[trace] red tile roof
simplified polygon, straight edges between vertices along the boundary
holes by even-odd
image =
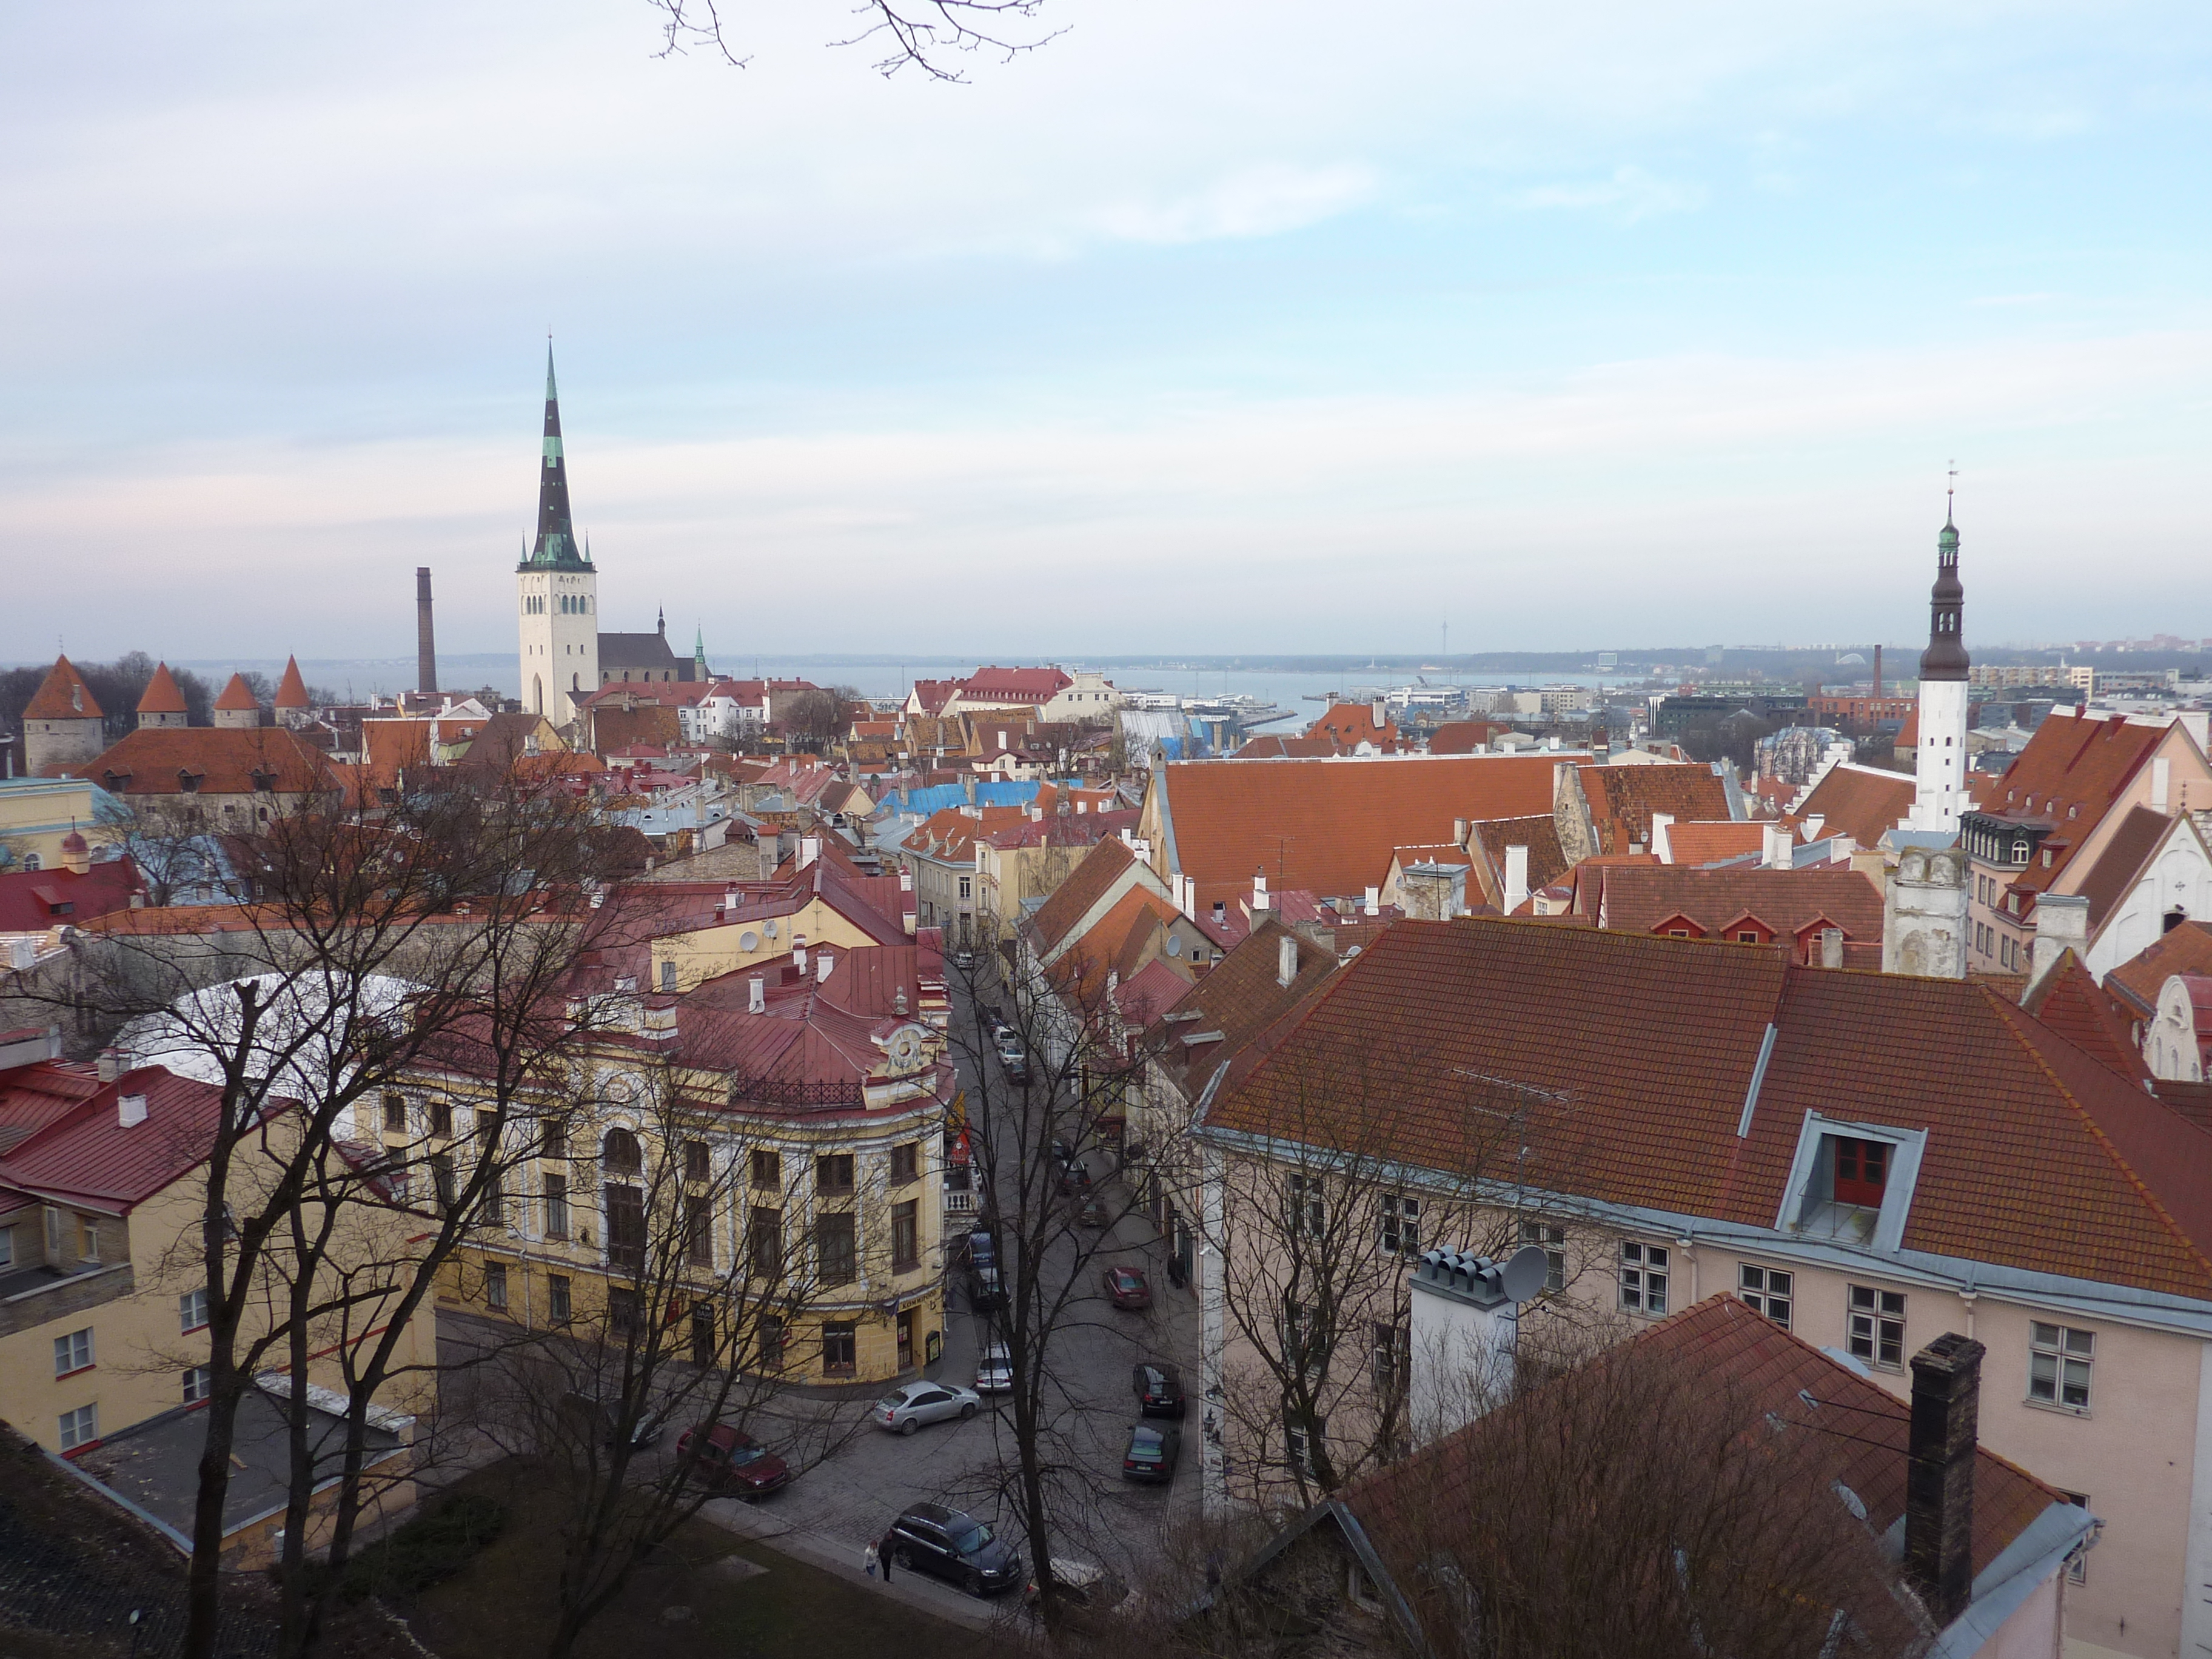
[[[1726,820],[1731,816],[1726,782],[1709,765],[1660,763],[1645,765],[1582,765],[1577,770],[1601,853],[1629,853],[1634,846],[1649,848],[1652,813],[1663,811],[1680,820]]]
[[[258,711],[260,705],[240,672],[235,672],[214,704],[215,709],[229,712]]]
[[[82,926],[90,920],[130,907],[134,896],[143,899],[148,890],[136,865],[128,857],[93,864],[82,874],[66,868],[0,873],[0,932],[40,933],[64,924]]]
[[[1792,967],[1775,951],[1521,921],[1398,922],[1338,973],[1272,1047],[1216,1097],[1207,1127],[1295,1139],[1464,1175],[1495,1164],[1511,1141],[1517,1179],[1539,1190],[1769,1228],[1774,1226],[1806,1115],[1847,1106],[1853,1119],[1926,1132],[1925,1149],[1901,1243],[1906,1249],[2212,1300],[2212,1138],[1997,994],[1970,982]],[[1746,1137],[1736,1135],[1768,1024],[1778,1030]],[[1513,1008],[1511,1020],[1469,1017],[1468,1010]],[[1484,1144],[1486,1121],[1505,1139]]]
[[[2150,1073],[2135,1042],[2130,1016],[2097,981],[2080,957],[2069,948],[2058,964],[2021,1000],[2024,1011],[2139,1087],[2150,1081]]]
[[[158,664],[137,706],[137,713],[154,714],[180,714],[187,712],[186,702],[174,678],[164,661]]]
[[[2111,969],[2104,982],[2140,1019],[2153,1017],[2166,979],[2176,973],[2212,973],[2212,927],[2197,921],[2185,921],[2169,931],[2133,958]]]
[[[1030,931],[1037,950],[1048,953],[1062,943],[1094,905],[1103,897],[1136,860],[1127,844],[1117,838],[1097,842],[1030,919]]]
[[[1384,881],[1395,848],[1451,841],[1456,820],[1528,817],[1551,811],[1554,766],[1582,757],[1547,752],[1530,756],[1407,757],[1331,760],[1175,762],[1154,771],[1150,787],[1165,809],[1168,846],[1156,848],[1155,859],[1197,882],[1204,902],[1249,887],[1255,872],[1266,873],[1271,885],[1308,889],[1325,897],[1356,896]]]
[[[1042,704],[1073,683],[1070,676],[1054,667],[1000,667],[994,665],[980,668],[958,684],[963,699]]]
[[[1911,775],[1846,763],[1830,769],[1795,815],[1796,823],[1821,818],[1820,835],[1845,834],[1863,848],[1875,847],[1883,833],[1897,826],[1912,807],[1916,783]]]
[[[1741,917],[1754,917],[1769,933],[1788,939],[1821,924],[1842,928],[1847,941],[1879,942],[1884,930],[1882,895],[1868,878],[1846,867],[1828,867],[1783,871],[1760,867],[1705,869],[1675,865],[1607,868],[1603,876],[1601,926],[1627,932],[1650,932],[1674,917],[1686,918],[1711,937]]]
[[[79,671],[64,654],[59,657],[23,711],[23,718],[35,720],[60,720],[101,716],[104,713]]]
[[[49,1110],[53,1097],[82,1088],[82,1072],[56,1061],[0,1073],[0,1122],[21,1102],[46,1118],[40,1127],[13,1146],[0,1161],[0,1183],[120,1214],[173,1183],[204,1159],[221,1110],[222,1088],[176,1075],[161,1066],[133,1068],[109,1085],[95,1084],[60,1115]],[[119,1124],[118,1099],[125,1095],[146,1097],[146,1120],[126,1129]]]
[[[1398,742],[1399,728],[1386,718],[1377,721],[1376,706],[1367,702],[1336,702],[1310,723],[1304,734],[1308,738],[1326,738],[1348,748],[1366,741],[1383,749]]]
[[[2103,719],[2083,719],[2062,708],[2044,720],[1997,782],[1999,793],[1981,810],[1998,817],[2035,820],[2067,818],[2071,809],[2079,806],[2082,833],[2109,808],[2142,765],[2166,738],[2168,726],[2133,721],[2118,714]]]
[[[1547,813],[1531,817],[1476,821],[1469,826],[1471,843],[1479,849],[1486,864],[1486,890],[1494,888],[1502,899],[1507,848],[1514,845],[1526,846],[1528,850],[1528,887],[1532,893],[1559,881],[1572,866],[1559,839],[1557,820]],[[1473,905],[1477,896],[1470,892],[1467,901]]]
[[[326,756],[296,733],[284,727],[248,728],[168,727],[131,732],[93,761],[65,769],[100,785],[111,793],[127,796],[172,795],[183,793],[242,794],[256,792],[256,772],[270,779],[275,792],[284,795],[338,787]]]
[[[1215,1070],[1297,1006],[1339,968],[1337,953],[1263,912],[1255,921],[1251,933],[1160,1014],[1150,1032],[1150,1043],[1161,1066],[1190,1101],[1195,1102]],[[1297,966],[1288,988],[1279,982],[1281,940],[1292,939]]]
[[[1672,864],[1695,867],[1762,854],[1764,846],[1764,825],[1755,821],[1680,822],[1669,826],[1667,837]]]
[[[1435,728],[1429,738],[1428,752],[1433,755],[1464,755],[1476,752],[1500,735],[1514,729],[1510,724],[1478,720],[1444,722]]]
[[[277,709],[307,709],[312,705],[295,656],[288,656],[287,664],[274,696],[273,707]]]

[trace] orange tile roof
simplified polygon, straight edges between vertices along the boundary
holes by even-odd
[[[295,656],[288,656],[288,661],[273,700],[273,708],[279,709],[306,709],[312,705]]]
[[[2090,720],[2054,709],[1998,781],[2000,793],[1982,811],[2008,819],[2063,819],[2079,806],[2082,833],[2111,806],[2137,770],[2166,738],[2168,727],[2133,723],[2121,714]]]
[[[180,714],[187,712],[186,702],[173,676],[164,661],[158,665],[137,706],[137,713],[154,714]]]
[[[1750,915],[1775,934],[1789,939],[1821,921],[1842,928],[1847,940],[1880,941],[1884,929],[1882,894],[1868,878],[1849,868],[1827,867],[1784,871],[1760,867],[1706,869],[1677,865],[1607,869],[1603,878],[1601,925],[1610,929],[1648,933],[1674,916],[1687,918],[1711,937],[1737,919]]]
[[[1668,827],[1668,838],[1671,861],[1676,866],[1698,866],[1763,853],[1765,828],[1760,823],[1744,821],[1677,823]]]
[[[1373,704],[1363,702],[1339,702],[1331,704],[1325,712],[1310,723],[1304,734],[1307,738],[1327,738],[1349,747],[1364,741],[1382,747],[1397,742],[1400,729],[1386,717],[1378,722]]]
[[[62,655],[51,670],[23,711],[23,718],[40,720],[70,719],[101,716],[104,713],[81,673],[65,655]]]
[[[251,728],[172,727],[140,729],[129,733],[94,760],[71,770],[118,795],[246,794],[257,790],[256,773],[270,777],[275,792],[288,794],[338,787],[336,776],[323,752],[295,732],[282,727]]]
[[[1897,826],[1912,807],[1916,786],[1912,776],[1845,763],[1831,769],[1794,816],[1801,824],[1818,817],[1822,822],[1820,835],[1845,834],[1863,848],[1875,848],[1883,833]]]
[[[234,672],[214,705],[215,709],[229,712],[258,711],[260,705],[240,672]]]
[[[1507,848],[1522,844],[1528,848],[1528,886],[1532,893],[1559,882],[1572,866],[1559,839],[1557,820],[1549,813],[1532,817],[1477,821],[1470,825],[1470,839],[1487,860],[1491,875],[1502,893]]]
[[[1427,751],[1432,755],[1464,755],[1475,752],[1500,735],[1514,729],[1510,724],[1479,720],[1467,720],[1441,723],[1431,732]]]
[[[1117,838],[1101,842],[1093,847],[1030,920],[1033,936],[1039,948],[1048,951],[1060,943],[1136,860],[1127,844]]]
[[[1666,812],[1679,820],[1726,820],[1731,816],[1726,783],[1707,765],[1662,763],[1648,765],[1582,765],[1577,772],[1601,853],[1627,853],[1635,846],[1649,847],[1652,813]]]
[[[1245,1045],[1301,1002],[1340,966],[1336,953],[1264,912],[1255,918],[1250,933],[1194,983],[1154,1024],[1151,1043],[1161,1066],[1194,1102],[1216,1068],[1241,1053]],[[1293,941],[1297,967],[1290,988],[1279,983],[1280,942],[1286,937]]]
[[[1928,1134],[1902,1245],[1906,1249],[2212,1300],[2212,1266],[2198,1240],[2212,1241],[2212,1138],[1997,994],[1971,982],[1792,967],[1778,951],[1522,921],[1399,921],[1334,976],[1262,1057],[1243,1067],[1214,1099],[1207,1128],[1293,1139],[1465,1176],[1512,1158],[1516,1178],[1540,1191],[1760,1227],[1774,1226],[1806,1115],[1817,1110]],[[1735,1134],[1768,1023],[1778,1030],[1747,1136]],[[1468,1009],[1513,1008],[1514,1019],[1468,1018]],[[1486,1121],[1504,1139],[1486,1146]]]
[[[2159,997],[2166,979],[2176,973],[2212,973],[2212,927],[2196,920],[2179,923],[2135,957],[2110,970],[2104,983],[2142,1019],[2154,1015]]]
[[[1255,872],[1264,872],[1272,885],[1308,889],[1325,897],[1358,896],[1385,879],[1395,848],[1451,841],[1456,820],[1529,817],[1551,811],[1554,765],[1584,756],[1546,752],[1530,756],[1407,757],[1368,759],[1181,762],[1154,770],[1151,788],[1161,793],[1167,815],[1171,868],[1198,882],[1207,896],[1249,884]]]
[[[2112,994],[2100,986],[2079,955],[2069,948],[2055,968],[2022,999],[2021,1006],[2032,1016],[2139,1087],[2149,1083],[2152,1077],[2135,1042],[2130,1018]]]

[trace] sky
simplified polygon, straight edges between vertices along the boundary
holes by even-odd
[[[605,627],[703,630],[712,656],[855,651],[1079,660],[1122,653],[1424,652],[1608,647],[1923,639],[1933,545],[1955,462],[1970,645],[2211,632],[2212,17],[2199,3],[1959,3],[1412,0],[1348,9],[1305,0],[1046,0],[1042,21],[1066,31],[1019,59],[963,58],[966,85],[875,74],[842,0],[722,6],[747,64],[668,57],[644,0],[389,0],[371,8],[118,0],[91,21],[65,7],[0,10],[0,660],[143,650],[173,658],[408,654],[415,566],[434,568],[442,648],[513,649],[513,566],[533,524],[545,336],[554,335],[576,517],[592,544]]]

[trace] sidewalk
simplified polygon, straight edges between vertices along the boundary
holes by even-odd
[[[785,1524],[774,1516],[734,1498],[710,1500],[699,1512],[702,1519],[843,1578],[852,1585],[899,1601],[935,1618],[979,1630],[994,1630],[1011,1622],[1025,1622],[1018,1592],[988,1601],[971,1597],[922,1574],[902,1571],[890,1582],[869,1577],[860,1564],[860,1552],[848,1543]]]

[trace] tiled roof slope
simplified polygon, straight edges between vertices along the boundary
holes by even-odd
[[[1358,896],[1384,880],[1395,848],[1451,841],[1456,820],[1527,817],[1551,811],[1554,763],[1584,757],[1547,753],[1529,756],[1409,757],[1367,759],[1175,762],[1153,772],[1152,789],[1162,791],[1171,818],[1176,869],[1199,884],[1203,899],[1246,885],[1262,870],[1273,886],[1308,889],[1325,897]]]
[[[23,710],[23,718],[38,720],[68,719],[100,716],[104,713],[81,673],[64,654],[58,659]]]
[[[2134,957],[2111,969],[2104,984],[2134,1010],[2136,1018],[2148,1018],[2155,1013],[2159,995],[2166,979],[2176,973],[2212,973],[2212,927],[2202,921],[2186,921],[2170,930]]]
[[[1118,839],[1099,842],[1030,918],[1034,936],[1040,948],[1048,950],[1060,943],[1135,860],[1127,845]]]
[[[1816,817],[1822,819],[1821,835],[1846,834],[1864,848],[1876,846],[1882,834],[1896,826],[1912,806],[1916,783],[1911,775],[1844,763],[1830,769],[1794,817],[1801,822]]]
[[[1507,848],[1517,845],[1528,848],[1528,886],[1532,892],[1559,881],[1572,866],[1559,839],[1557,821],[1550,813],[1526,817],[1476,821],[1469,826],[1469,841],[1480,848],[1502,893]]]
[[[1505,1144],[1528,1149],[1517,1176],[1539,1190],[1761,1227],[1774,1226],[1808,1112],[1926,1131],[1926,1147],[1902,1243],[1906,1249],[2212,1300],[2212,1265],[2194,1239],[2212,1237],[2212,1139],[1996,994],[1968,982],[1790,967],[1779,951],[1523,921],[1399,921],[1334,977],[1264,1056],[1216,1097],[1208,1127],[1295,1139],[1461,1175],[1503,1170]],[[1778,1030],[1747,1137],[1735,1133],[1768,1022]]]
[[[1156,1025],[1152,1040],[1161,1066],[1192,1100],[1195,1100],[1215,1068],[1240,1052],[1246,1043],[1301,1001],[1339,968],[1336,954],[1261,912],[1249,934],[1190,988]],[[1281,939],[1292,939],[1297,953],[1297,970],[1290,988],[1279,983]],[[1192,1036],[1216,1039],[1193,1043]]]
[[[1726,784],[1707,764],[1661,764],[1647,765],[1583,765],[1577,770],[1596,835],[1600,853],[1627,853],[1633,845],[1649,846],[1653,812],[1666,812],[1678,820],[1725,820],[1731,817]]]
[[[1879,940],[1883,928],[1882,895],[1868,878],[1846,867],[1783,871],[1759,867],[1705,869],[1676,865],[1608,868],[1604,878],[1602,925],[1610,928],[1638,933],[1650,930],[1674,915],[1686,916],[1710,933],[1747,913],[1778,933],[1791,934],[1822,918],[1843,929],[1850,940]]]
[[[1668,850],[1673,865],[1696,867],[1762,854],[1765,826],[1758,822],[1679,822],[1669,826],[1668,833]]]
[[[187,713],[185,700],[172,672],[164,661],[158,664],[137,706],[137,713],[163,714]]]
[[[1350,747],[1365,740],[1380,748],[1397,742],[1400,729],[1386,718],[1377,721],[1374,705],[1364,702],[1334,702],[1310,723],[1304,734],[1307,738],[1325,737]]]
[[[2069,948],[2057,966],[2022,999],[2022,1006],[2032,1016],[2139,1087],[2149,1083],[2151,1076],[2132,1037],[2130,1017],[2094,977],[2077,953]]]
[[[2064,818],[2071,807],[2080,806],[2081,818],[2092,821],[2103,813],[2166,735],[2166,726],[2132,722],[2122,714],[2089,720],[2057,710],[2044,720],[1999,781],[1999,792],[1983,810],[2002,817]]]
[[[2134,806],[2121,818],[2096,860],[2081,878],[2077,892],[2089,899],[2088,925],[2093,935],[2115,907],[2126,897],[2137,876],[2176,823],[2176,820],[2145,807]]]
[[[295,656],[288,656],[287,664],[274,696],[272,707],[280,709],[306,709],[312,705]]]
[[[0,1182],[121,1214],[168,1185],[204,1158],[221,1110],[222,1090],[155,1066],[137,1067],[83,1097],[67,1112],[51,1119],[0,1158]],[[143,1095],[147,1100],[146,1121],[127,1128],[120,1126],[117,1102],[124,1095]],[[0,1091],[10,1091],[18,1073],[0,1073]],[[50,1069],[39,1066],[19,1069],[26,1073]]]
[[[215,709],[229,712],[258,711],[260,705],[240,672],[234,672],[214,704]]]
[[[1727,1294],[1702,1300],[1598,1356],[1590,1364],[1619,1365],[1659,1358],[1680,1364],[1684,1379],[1702,1379],[1743,1408],[1747,1431],[1759,1423],[1824,1427],[1841,1463],[1831,1473],[1865,1504],[1868,1528],[1879,1536],[1894,1527],[1905,1509],[1911,1405]],[[1342,1496],[1397,1575],[1411,1584],[1439,1534],[1428,1522],[1456,1488],[1483,1478],[1482,1447],[1488,1437],[1525,1431],[1521,1420],[1542,1406],[1542,1392],[1505,1404],[1348,1489]],[[1973,1497],[1972,1569],[1978,1575],[2051,1505],[2069,1503],[2065,1494],[1984,1448],[1977,1451]]]
[[[1474,753],[1498,736],[1513,729],[1510,724],[1477,720],[1468,720],[1440,723],[1430,735],[1427,751],[1432,755],[1452,756]]]
[[[289,793],[336,787],[326,757],[287,727],[244,728],[171,727],[140,729],[128,734],[94,759],[67,769],[118,794],[131,796],[184,793],[179,775],[190,773],[199,778],[199,792],[210,794],[246,793],[254,791],[256,769],[274,774],[276,791]]]

